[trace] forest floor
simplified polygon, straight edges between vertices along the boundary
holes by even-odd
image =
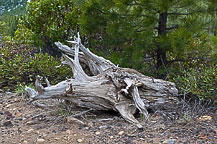
[[[189,144],[187,143],[196,144],[217,144],[217,114],[213,112],[203,115],[193,119],[177,120],[174,122],[165,120],[163,117],[153,112],[148,122],[144,123],[144,129],[140,130],[123,120],[118,113],[104,112],[89,112],[78,117],[77,118],[86,123],[82,124],[66,116],[67,115],[63,108],[59,105],[55,105],[52,101],[53,106],[48,109],[39,107],[32,104],[27,104],[28,99],[13,93],[2,93],[0,95],[0,143],[4,144],[74,144],[78,143],[85,144],[150,144],[154,143],[157,144],[161,143],[174,144]]]

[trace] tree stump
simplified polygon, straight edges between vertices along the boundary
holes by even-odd
[[[44,88],[41,83],[42,79],[40,76],[37,76],[35,84],[36,92],[34,89],[27,87],[25,89],[32,101],[40,99],[62,99],[70,101],[70,103],[77,107],[84,108],[88,108],[96,110],[111,110],[118,111],[125,120],[140,127],[142,127],[140,123],[135,118],[133,115],[137,109],[143,114],[147,120],[149,116],[147,109],[148,108],[169,103],[178,102],[177,95],[178,97],[178,91],[176,88],[174,83],[166,81],[159,79],[155,79],[144,75],[132,69],[119,67],[110,61],[96,55],[82,45],[80,37],[78,32],[77,37],[74,37],[74,41],[68,41],[73,44],[73,47],[71,48],[58,42],[55,43],[59,49],[63,52],[62,57],[62,62],[60,66],[57,66],[57,68],[63,65],[68,65],[71,67],[73,74],[72,73],[73,78],[63,81],[55,85],[50,85],[47,79],[46,81],[48,86]],[[93,76],[90,76],[85,73],[80,63],[80,62],[86,65]]]

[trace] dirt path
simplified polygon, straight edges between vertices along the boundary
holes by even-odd
[[[80,120],[85,121],[86,125],[79,124],[73,121],[67,122],[63,115],[60,115],[62,111],[56,107],[49,111],[35,106],[31,104],[28,105],[26,100],[21,96],[11,93],[0,93],[0,143],[3,144],[50,144],[74,144],[78,143],[85,144],[149,144],[153,143],[157,144],[162,143],[174,144],[176,143],[181,144],[196,143],[201,144],[205,143],[213,144],[217,143],[217,117],[216,113],[210,113],[200,119],[186,121],[173,124],[171,123],[166,123],[164,119],[160,116],[152,113],[150,120],[147,124],[144,124],[144,130],[138,130],[137,128],[126,122],[117,114],[106,113],[98,114],[85,114],[85,116],[80,118]]]

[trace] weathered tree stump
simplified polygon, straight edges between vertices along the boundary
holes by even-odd
[[[62,54],[62,63],[59,67],[62,65],[69,65],[72,69],[73,74],[73,78],[61,82],[56,85],[50,85],[47,79],[46,81],[48,86],[44,88],[41,83],[42,78],[38,75],[35,83],[36,91],[34,89],[27,87],[25,89],[28,94],[29,94],[32,101],[40,99],[62,99],[67,100],[76,107],[89,108],[96,110],[112,110],[120,112],[121,116],[127,121],[131,123],[135,124],[139,127],[142,127],[139,122],[135,119],[133,115],[137,109],[148,119],[149,115],[147,109],[147,108],[165,104],[178,101],[177,96],[178,91],[177,90],[174,83],[166,81],[159,79],[154,79],[150,77],[143,75],[135,70],[127,68],[122,68],[117,66],[110,61],[98,56],[94,54],[88,49],[84,47],[81,43],[80,37],[78,32],[78,36],[74,38],[74,41],[70,41],[74,46],[71,48],[58,42],[55,43],[58,47],[64,54]],[[88,76],[84,71],[80,63],[80,62],[88,66],[90,71],[93,76]],[[74,59],[70,58],[74,56]]]

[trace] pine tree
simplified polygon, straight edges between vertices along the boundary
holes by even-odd
[[[151,75],[157,74],[157,78],[164,78],[168,72],[167,68],[172,62],[179,61],[189,60],[204,56],[214,50],[210,42],[211,38],[216,39],[216,37],[212,37],[216,32],[216,23],[214,18],[216,15],[216,2],[213,0],[154,0],[89,0],[85,1],[71,0],[58,1],[50,0],[45,0],[41,1],[37,0],[29,3],[27,14],[25,21],[25,27],[32,31],[35,36],[35,41],[40,40],[44,45],[44,49],[48,52],[55,52],[54,41],[60,41],[69,40],[73,33],[80,31],[82,36],[87,39],[86,46],[101,52],[104,56],[108,56],[115,63],[117,63],[124,67],[130,67],[145,72],[146,70],[146,57],[150,58],[155,65],[155,73]]]
[[[82,6],[81,26],[85,34],[91,34],[96,33],[95,39],[100,34],[103,40],[103,42],[99,45],[103,44],[114,52],[119,51],[123,60],[122,64],[131,62],[135,66],[142,62],[146,53],[151,53],[155,57],[156,67],[158,78],[165,78],[167,64],[171,61],[181,59],[190,53],[196,51],[203,49],[206,43],[206,39],[209,34],[205,29],[213,20],[208,18],[212,15],[216,8],[213,7],[213,3],[203,0],[184,0],[180,1],[174,0],[118,0],[106,0],[102,1],[94,0],[90,0]]]
[[[62,42],[67,39],[68,39],[77,32],[76,29],[78,17],[78,9],[75,8],[74,1],[72,0],[57,1],[53,0],[45,0],[41,1],[35,0],[37,1],[31,1],[28,5],[27,10],[27,14],[23,22],[26,28],[30,30],[34,33],[34,44],[39,47],[42,47],[44,52],[46,52],[54,56],[59,55],[58,49],[55,47],[54,42],[58,41]]]

